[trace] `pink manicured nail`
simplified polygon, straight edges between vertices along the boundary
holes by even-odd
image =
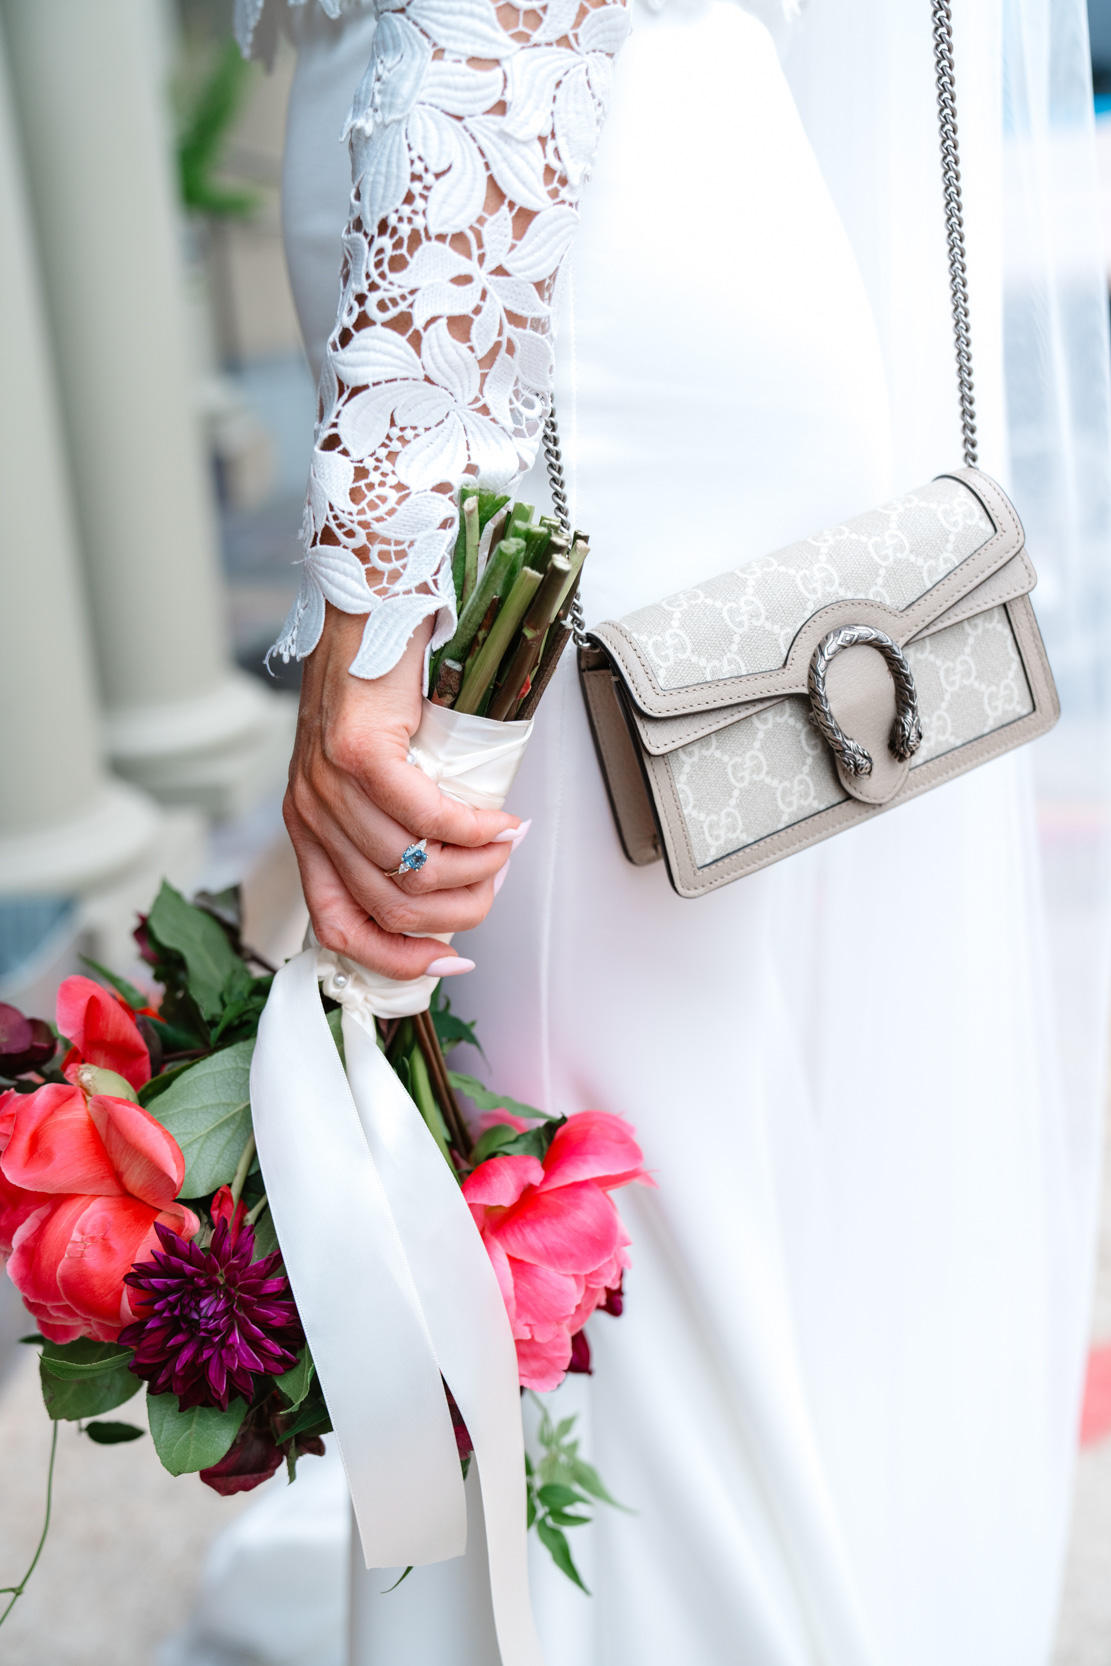
[[[472,971],[475,967],[475,962],[459,956],[445,956],[434,961],[427,967],[425,975],[440,978],[449,977]]]
[[[515,848],[526,836],[532,824],[531,817],[515,829],[507,829],[495,837],[491,842],[512,844]]]
[[[496,897],[498,893],[508,874],[511,864],[511,858],[500,871],[495,875],[493,883],[493,892]]]

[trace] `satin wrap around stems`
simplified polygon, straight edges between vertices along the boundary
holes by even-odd
[[[525,1471],[516,1350],[499,1285],[460,1189],[417,1109],[378,1046],[375,1017],[408,1015],[428,1008],[435,978],[396,984],[314,943],[278,971],[260,1025],[251,1071],[251,1104],[260,1164],[282,1253],[342,1455],[367,1567],[423,1565],[463,1554],[466,1543],[466,1508],[459,1461],[441,1377],[448,1384],[470,1432],[482,1492],[492,1598],[502,1666],[544,1666],[531,1611],[527,1569]],[[519,764],[532,724],[499,724],[426,704],[411,758],[454,797],[487,808],[499,808]],[[336,1050],[318,993],[317,980],[341,1004],[346,1073]]]
[[[498,722],[434,705],[425,698],[419,727],[411,742],[409,759],[454,799],[480,809],[501,809],[512,784],[533,727],[533,722]],[[364,968],[358,968],[366,998],[376,1016],[387,1019],[413,1015],[428,1009],[437,979],[424,976],[400,982]],[[356,966],[337,956],[337,964],[349,972]],[[326,978],[325,991],[336,1000],[340,996]],[[449,943],[451,933],[439,939]]]

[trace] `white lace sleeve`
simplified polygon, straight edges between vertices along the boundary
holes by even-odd
[[[395,665],[418,622],[435,613],[433,648],[449,638],[456,622],[450,562],[457,524],[456,490],[464,477],[507,491],[533,463],[550,398],[552,363],[550,304],[554,281],[577,226],[576,204],[591,165],[606,108],[614,55],[627,30],[627,0],[534,0],[530,6],[480,0],[380,0],[372,57],[348,118],[353,184],[338,316],[321,375],[318,421],[304,525],[305,554],[299,593],[275,649],[285,658],[310,654],[320,637],[326,602],[368,618],[352,673],[375,678]]]

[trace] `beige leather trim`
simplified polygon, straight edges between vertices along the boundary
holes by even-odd
[[[931,621],[929,625],[907,640],[922,640],[948,627],[1027,594],[1036,587],[1037,579],[1035,570],[1027,554],[1023,550],[987,579],[961,601]]]
[[[625,855],[633,865],[645,865],[660,860],[663,852],[649,795],[634,742],[628,727],[609,661],[598,649],[580,649],[579,662],[580,674],[591,730],[614,818]]]
[[[956,478],[978,498],[997,530],[993,536],[909,607],[901,611],[873,601],[848,599],[833,603],[814,614],[798,631],[783,667],[775,671],[755,673],[669,691],[661,690],[639,643],[618,622],[607,621],[590,632],[590,638],[608,652],[634,702],[649,719],[716,716],[728,708],[804,692],[809,662],[818,643],[827,632],[842,625],[865,623],[883,630],[902,645],[935,624],[952,623],[970,615],[953,612],[965,601],[973,614],[1013,596],[1031,588],[1036,577],[1025,559],[1001,581],[1000,593],[992,602],[973,602],[973,592],[1022,554],[1024,534],[1016,512],[999,486],[978,470],[961,469],[939,478]],[[669,739],[667,751],[722,726],[712,719],[709,727]]]
[[[1031,714],[911,770],[902,788],[883,805],[870,806],[852,797],[701,869],[696,867],[666,758],[645,755],[644,764],[657,815],[669,876],[674,889],[683,897],[696,898],[771,864],[859,822],[879,814],[1039,736],[1053,727],[1059,715],[1059,702],[1038,626],[1028,596],[1023,595],[1006,604],[1034,704]]]
[[[641,742],[647,751],[655,755],[664,755],[691,741],[703,738],[745,717],[751,716],[778,703],[782,696],[773,696],[768,698],[724,706],[709,713],[693,717],[688,715],[666,718],[649,718],[635,706],[631,710],[631,720],[634,724]]]

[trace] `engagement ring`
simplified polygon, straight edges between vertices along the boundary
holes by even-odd
[[[383,870],[385,877],[396,877],[402,874],[419,871],[425,864],[428,859],[426,847],[427,839],[422,839],[417,843],[410,844],[401,856],[399,866],[393,870]]]

